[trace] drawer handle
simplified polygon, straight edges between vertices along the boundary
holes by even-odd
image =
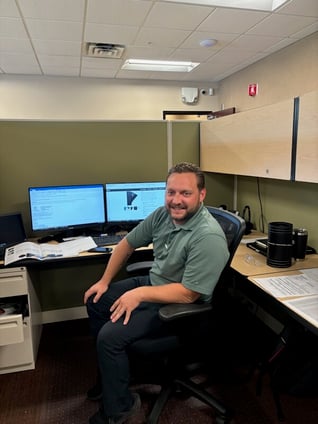
[[[18,322],[16,321],[10,321],[12,322],[0,323],[0,330],[3,329],[7,329],[11,328],[16,327],[18,326]]]

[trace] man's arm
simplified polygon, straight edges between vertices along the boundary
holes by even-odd
[[[165,303],[193,303],[200,297],[200,293],[191,290],[185,287],[179,282],[175,282],[157,286],[143,286],[136,289],[140,298],[140,302],[144,302]]]
[[[185,287],[180,283],[170,283],[158,286],[143,286],[127,291],[114,302],[110,309],[112,313],[111,318],[112,322],[116,322],[120,317],[124,315],[123,325],[127,324],[134,309],[138,307],[141,302],[168,303],[193,303],[200,297],[200,293],[195,292]]]
[[[94,284],[85,292],[84,297],[84,303],[86,304],[88,298],[94,294],[96,294],[93,301],[96,302],[98,301],[102,294],[106,292],[110,283],[120,270],[127,261],[135,249],[131,246],[125,238],[121,240],[113,251],[111,255],[103,275],[99,281]]]

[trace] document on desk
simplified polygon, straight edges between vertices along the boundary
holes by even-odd
[[[314,295],[315,296],[308,296],[300,298],[295,299],[291,299],[284,302],[288,305],[288,307],[310,322],[314,325],[318,327],[318,296]]]
[[[268,292],[273,296],[278,298],[295,297],[305,296],[318,295],[318,269],[316,268],[314,269],[308,269],[300,270],[299,274],[284,276],[280,276],[260,278],[252,278],[263,289]]]
[[[8,265],[15,262],[27,259],[46,260],[67,257],[77,256],[81,252],[86,251],[96,246],[96,244],[92,238],[93,237],[84,237],[82,238],[57,244],[51,244],[47,243],[39,244],[32,242],[23,242],[14,246],[7,248],[5,252],[4,265]]]

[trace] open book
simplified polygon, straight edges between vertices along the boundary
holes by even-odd
[[[92,237],[84,237],[77,239],[57,244],[40,244],[32,242],[23,242],[14,246],[7,248],[5,252],[4,265],[8,265],[14,262],[26,259],[46,260],[58,258],[77,256],[81,252],[86,251],[97,246]]]

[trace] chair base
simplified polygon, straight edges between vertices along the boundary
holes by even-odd
[[[162,411],[172,393],[180,390],[181,389],[185,389],[189,394],[202,401],[202,402],[215,409],[216,413],[216,424],[229,424],[233,416],[233,411],[226,407],[223,402],[217,399],[207,392],[203,390],[196,384],[189,380],[187,381],[180,379],[175,379],[172,384],[166,385],[168,386],[163,386],[149,415],[147,420],[147,424],[157,424]]]

